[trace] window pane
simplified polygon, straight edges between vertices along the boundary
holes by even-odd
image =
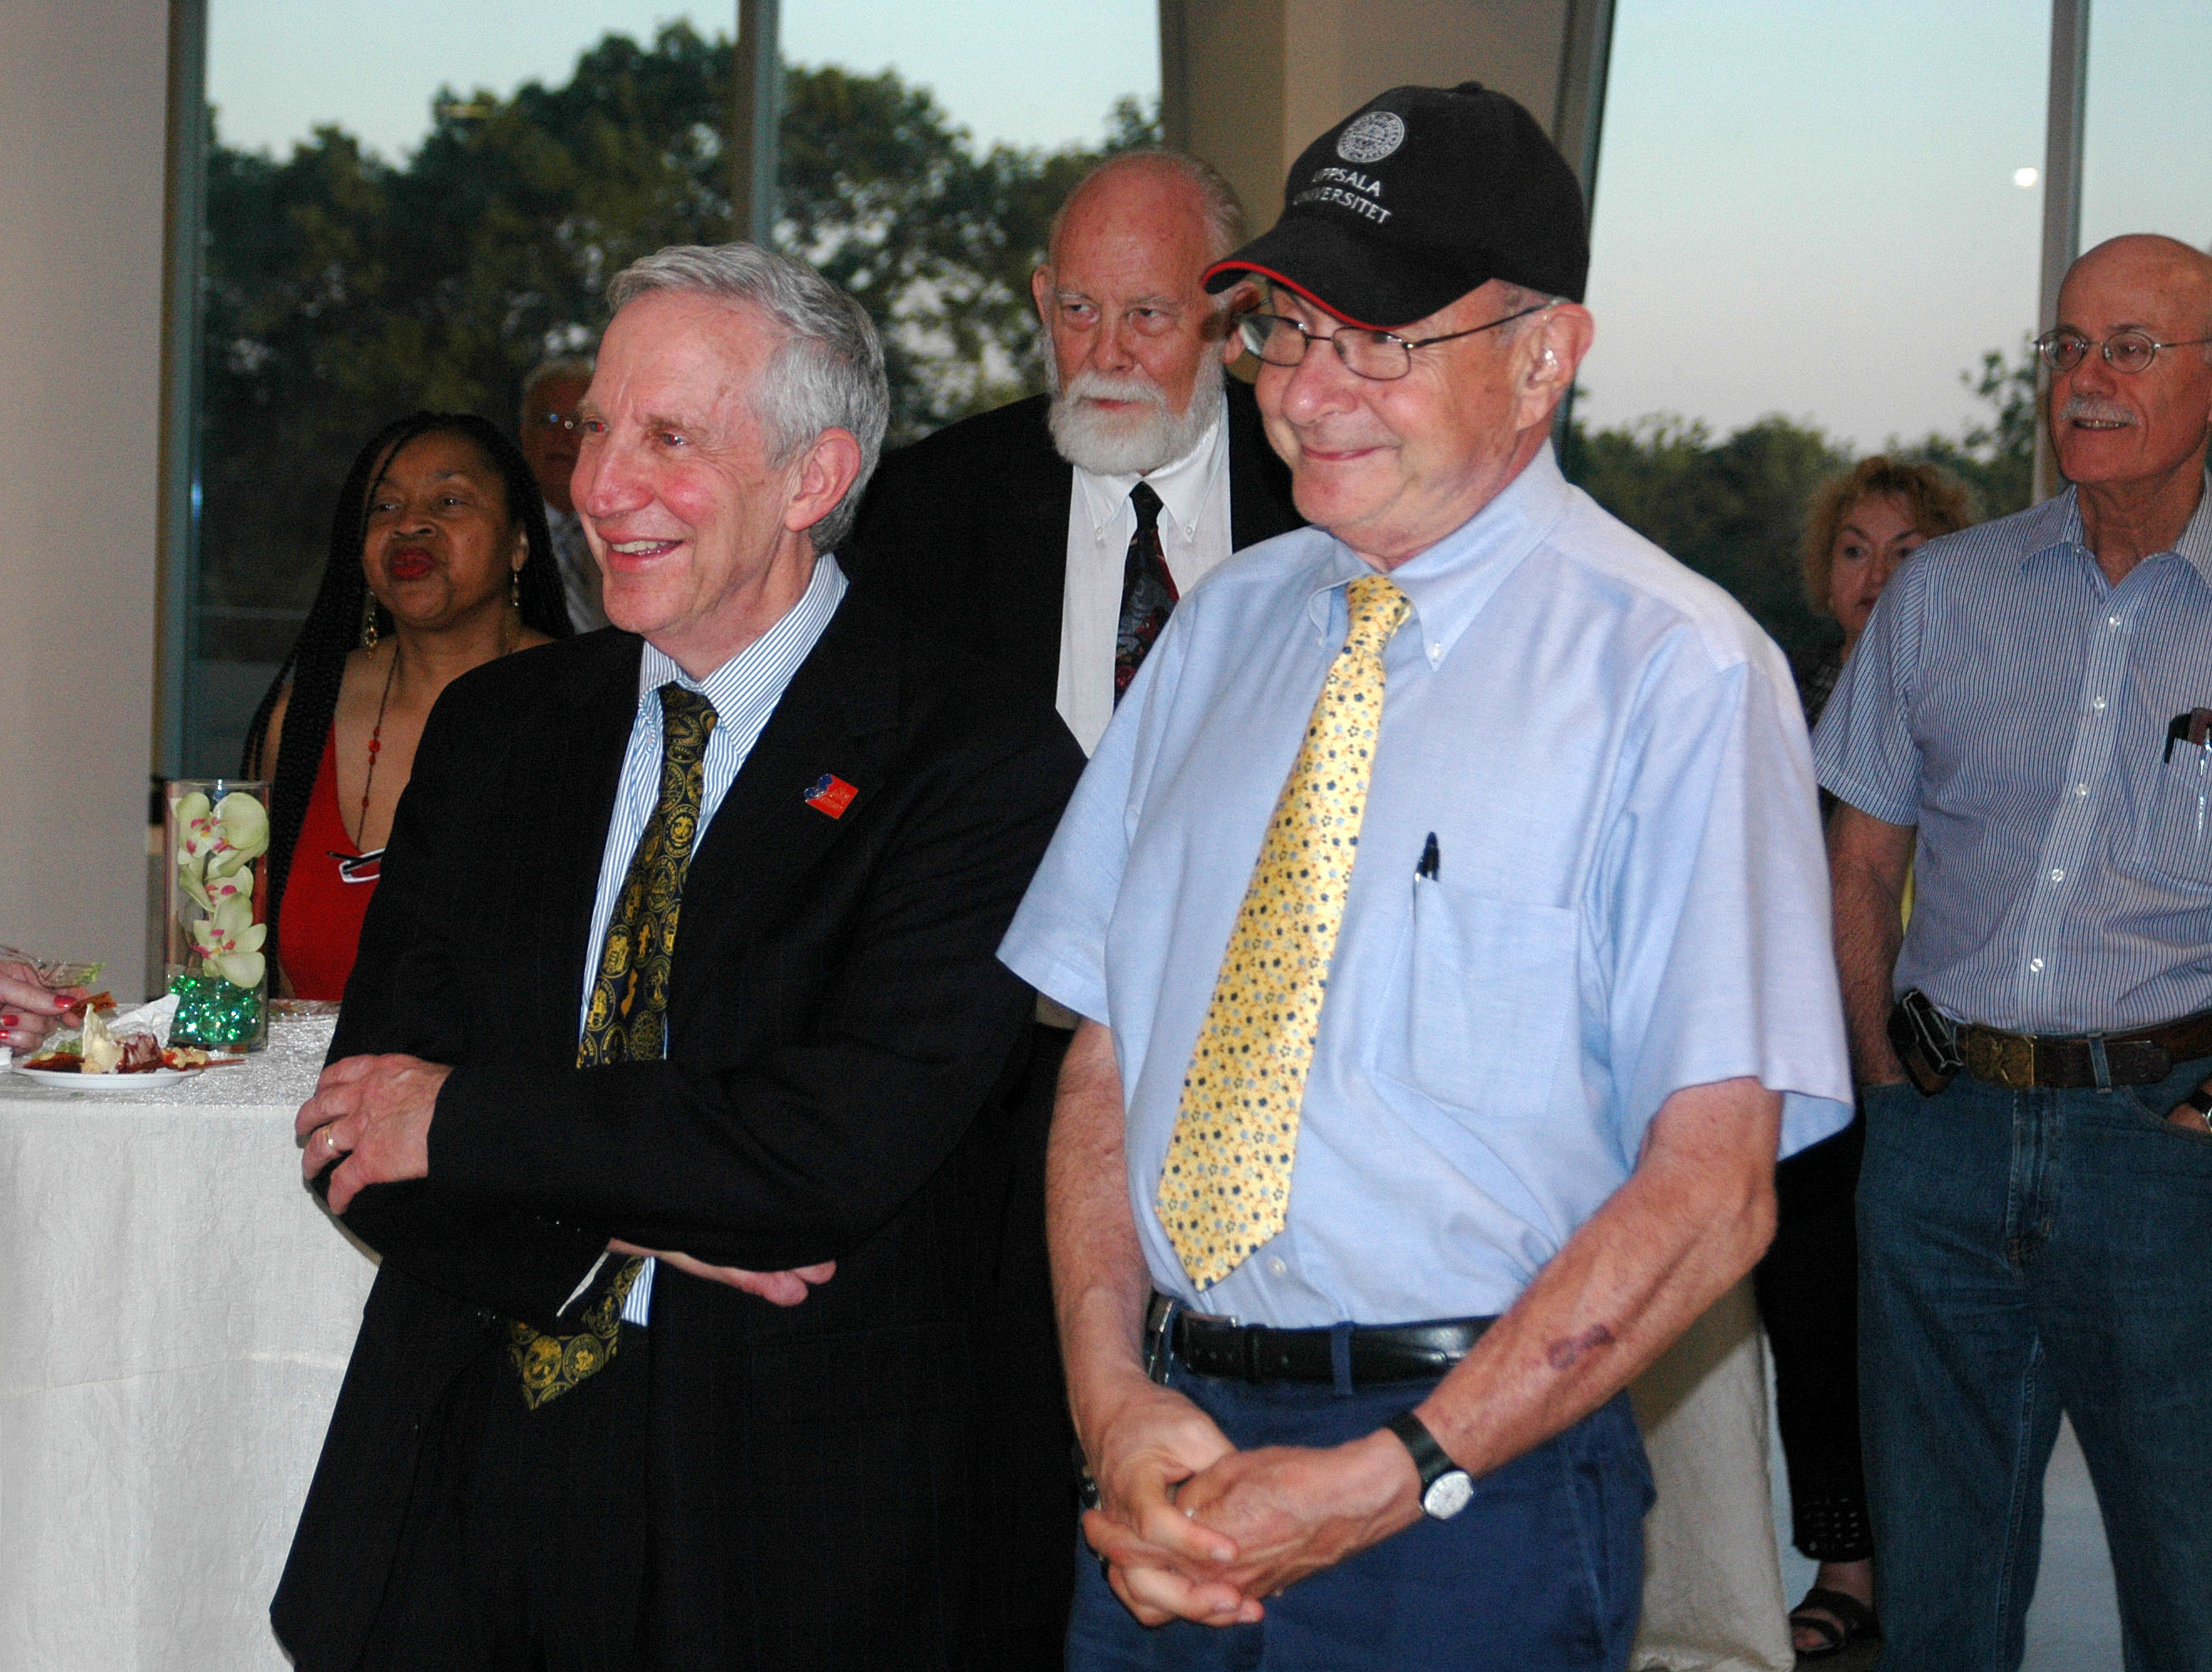
[[[197,575],[187,683],[186,772],[234,770],[251,713],[295,634],[325,568],[332,507],[351,456],[376,429],[418,406],[476,411],[512,430],[522,375],[549,352],[588,350],[603,320],[605,281],[628,260],[671,242],[719,242],[732,235],[726,154],[736,0],[210,0],[208,71],[210,136],[199,385]],[[1148,138],[1158,102],[1158,28],[1150,0],[1107,0],[1066,17],[1013,0],[922,0],[895,9],[853,0],[785,0],[784,206],[777,236],[860,294],[890,337],[899,439],[1030,390],[1037,377],[1027,277],[1052,204],[1101,143]]]
[[[2081,233],[2084,249],[2114,235],[2135,232],[2160,232],[2203,248],[2212,246],[2212,8],[2201,0],[2094,0],[2089,27]]]
[[[1680,557],[1729,584],[1787,645],[1827,631],[1808,614],[1797,582],[1796,540],[1807,493],[1853,453],[1991,423],[1999,405],[1976,394],[1986,353],[2017,367],[2036,309],[2049,21],[2047,0],[1618,0],[1597,181],[1589,301],[1599,324],[1575,414],[1594,445],[1570,459],[1588,486]],[[2005,465],[2025,487],[2025,453]],[[1662,413],[1683,421],[1662,431],[1651,420]]]

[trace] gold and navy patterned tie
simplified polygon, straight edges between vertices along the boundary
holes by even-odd
[[[579,1068],[659,1057],[664,1054],[668,986],[684,880],[697,833],[706,746],[718,716],[706,697],[672,682],[660,687],[664,747],[658,800],[635,851],[609,924],[576,1056]],[[644,1264],[633,1256],[617,1271],[609,1290],[582,1314],[583,1331],[569,1336],[548,1336],[516,1320],[509,1322],[508,1357],[521,1380],[525,1401],[534,1410],[603,1368],[617,1351],[623,1306]]]
[[[1351,623],[1346,641],[1329,668],[1298,754],[1276,806],[1233,930],[1188,1073],[1156,1200],[1159,1216],[1185,1269],[1201,1291],[1218,1282],[1284,1228],[1303,1099],[1364,812],[1384,694],[1383,648],[1410,612],[1410,603],[1386,576],[1355,580],[1346,589]]]

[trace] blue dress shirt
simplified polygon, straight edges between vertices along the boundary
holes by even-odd
[[[664,727],[659,690],[671,681],[704,696],[717,713],[703,761],[701,807],[694,842],[695,850],[791,680],[816,645],[846,593],[848,582],[832,556],[824,554],[816,560],[808,587],[798,602],[768,632],[702,679],[695,679],[649,641],[641,648],[636,713],[623,764],[599,872],[578,1018],[579,1037],[588,1010],[606,932],[634,854],[659,799]],[[642,1326],[648,1318],[656,1262],[647,1261],[625,1300],[623,1321]]]
[[[1153,1282],[1206,1310],[1286,1327],[1498,1313],[1631,1173],[1649,1122],[1675,1089],[1748,1075],[1785,1094],[1785,1152],[1842,1128],[1850,1097],[1811,767],[1793,685],[1779,653],[1723,592],[1669,560],[1563,481],[1547,449],[1469,524],[1391,573],[1413,611],[1386,651],[1386,696],[1364,824],[1303,1108],[1285,1230],[1200,1298],[1159,1225],[1153,1202],[1186,1070],[1267,820],[1347,620],[1342,587],[1369,568],[1324,530],[1295,531],[1233,557],[1180,605],[1106,733],[1000,953],[1048,996],[1112,1027],[1126,1098],[1129,1189]],[[1437,874],[1415,875],[1433,832]]]
[[[1844,801],[1888,824],[1917,826],[1913,913],[1894,972],[1898,991],[1917,986],[1954,1018],[2036,1034],[2124,1031],[2212,1006],[2212,745],[2166,742],[2175,717],[2212,704],[2212,477],[2205,496],[2173,550],[2143,559],[2114,587],[2085,546],[2075,490],[2014,515],[1929,543],[1890,581],[1822,716],[1815,745],[1821,783]]]

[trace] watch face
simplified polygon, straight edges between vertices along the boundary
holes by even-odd
[[[1473,1496],[1473,1485],[1470,1476],[1464,1471],[1455,1468],[1436,1479],[1423,1494],[1422,1505],[1426,1514],[1432,1518],[1449,1519],[1464,1509]]]

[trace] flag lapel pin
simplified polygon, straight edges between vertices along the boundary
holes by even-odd
[[[855,787],[834,775],[825,773],[805,791],[804,798],[806,805],[834,819],[841,818],[858,792]]]

